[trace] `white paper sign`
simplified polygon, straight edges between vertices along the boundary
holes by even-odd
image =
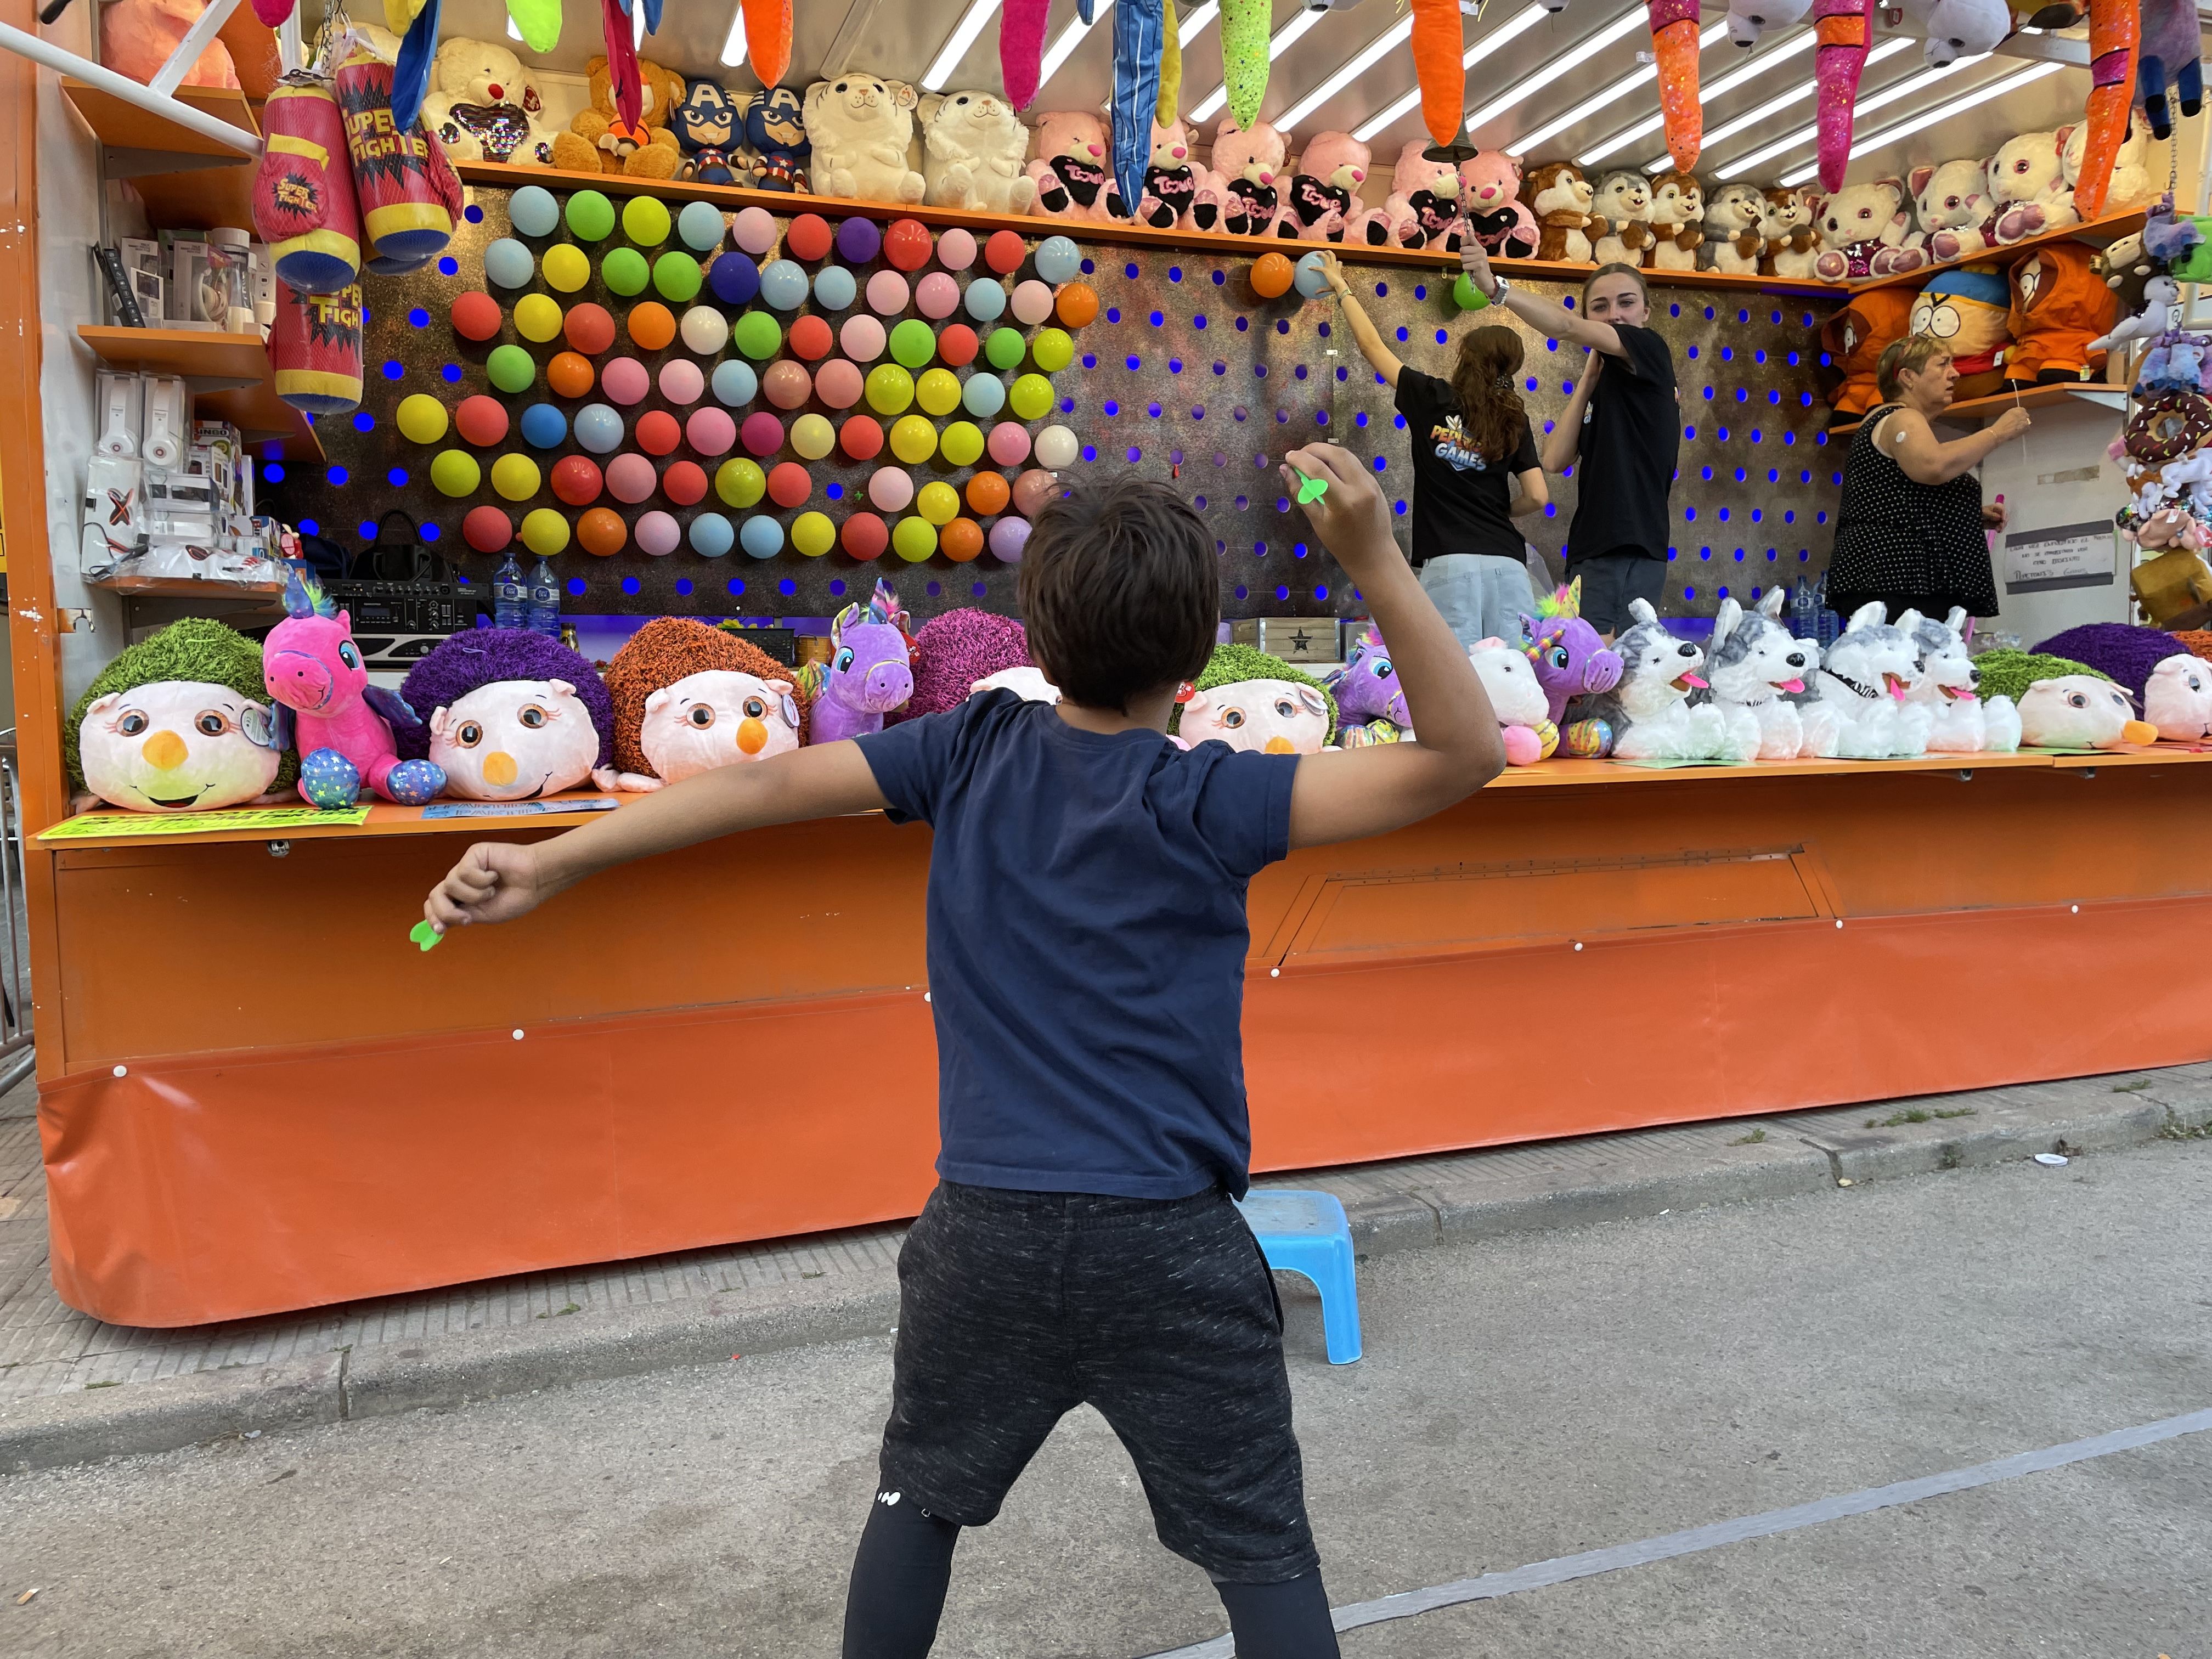
[[[2112,586],[2117,579],[2118,551],[2117,532],[2109,519],[2081,524],[2014,532],[2005,536],[2003,552],[2004,592],[2017,595],[2063,589]]]

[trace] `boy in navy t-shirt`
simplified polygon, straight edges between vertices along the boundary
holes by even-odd
[[[1464,653],[1395,545],[1388,509],[1367,468],[1343,449],[1318,445],[1289,456],[1285,482],[1328,481],[1307,512],[1387,636],[1420,741],[1303,757],[1233,751],[1215,742],[1182,750],[1164,735],[1179,684],[1200,672],[1217,637],[1218,578],[1211,534],[1166,484],[1130,479],[1079,486],[1038,515],[1018,588],[1032,656],[1064,696],[1051,706],[998,690],[873,735],[705,773],[545,842],[474,846],[425,903],[435,926],[511,920],[593,872],[744,829],[873,809],[933,826],[927,949],[940,1064],[940,1182],[901,1250],[902,1307],[879,1487],[852,1571],[844,1643],[846,1659],[908,1659],[933,1644],[960,1528],[986,1523],[1061,1414],[1087,1401],[1112,1424],[1139,1468],[1162,1542],[1210,1573],[1243,1656],[1305,1659],[1338,1654],[1305,1508],[1273,1279],[1231,1200],[1247,1190],[1249,1138],[1240,1054],[1248,879],[1293,848],[1371,836],[1429,816],[1480,787],[1504,763],[1497,720]]]

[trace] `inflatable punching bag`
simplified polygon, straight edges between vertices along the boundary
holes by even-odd
[[[277,313],[271,328],[268,347],[276,392],[283,401],[307,413],[320,416],[349,412],[359,406],[363,384],[362,292],[357,283],[335,294],[303,295],[287,284],[277,285]]]
[[[353,48],[334,77],[336,95],[343,116],[362,219],[373,254],[366,268],[379,274],[398,274],[414,270],[443,252],[450,239],[462,205],[461,186],[438,140],[419,119],[404,132],[393,121],[391,105],[392,69],[364,46]]]
[[[253,193],[252,210],[256,231],[270,249],[275,274],[286,284],[304,293],[332,293],[355,283],[360,268],[362,228],[343,117],[328,82],[305,77],[287,79],[273,88],[262,112],[266,143]]]

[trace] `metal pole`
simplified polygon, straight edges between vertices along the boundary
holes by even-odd
[[[253,160],[262,154],[262,140],[256,135],[169,96],[155,94],[149,87],[59,48],[40,38],[5,24],[0,24],[0,47],[64,75],[73,77]]]

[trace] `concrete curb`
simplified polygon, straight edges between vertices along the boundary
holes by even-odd
[[[1518,1232],[1648,1217],[1665,1211],[1834,1190],[1867,1181],[2022,1159],[2040,1152],[2087,1153],[2212,1132],[2212,1063],[2148,1073],[1677,1127],[1422,1161],[1401,1187],[1376,1191],[1375,1172],[1342,1172],[1364,1189],[1343,1194],[1361,1257]],[[149,1382],[25,1400],[0,1407],[0,1473],[16,1473],[168,1449],[228,1436],[462,1405],[466,1401],[890,1332],[898,1317],[896,1275],[883,1269],[676,1304],[565,1317],[538,1328],[475,1331]],[[1299,1179],[1326,1187],[1329,1173]]]

